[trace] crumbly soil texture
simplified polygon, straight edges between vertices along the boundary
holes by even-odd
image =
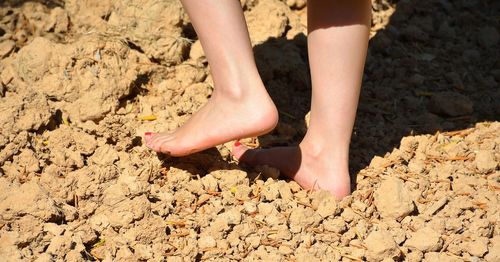
[[[230,143],[188,157],[171,158],[153,153],[144,146],[142,136],[145,131],[173,130],[180,126],[209,99],[214,88],[206,58],[188,17],[177,0],[55,0],[33,1],[8,0],[0,2],[0,256],[2,261],[405,261],[500,261],[500,122],[499,1],[471,0],[373,1],[372,27],[359,107],[351,145],[352,195],[338,202],[324,191],[308,191],[280,176],[278,171],[268,166],[250,168],[239,165],[229,154]],[[307,58],[307,4],[305,0],[242,0],[259,71],[280,112],[280,123],[273,132],[265,136],[243,140],[247,145],[265,147],[297,144],[306,132],[311,89]]]

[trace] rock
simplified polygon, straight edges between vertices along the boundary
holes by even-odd
[[[244,209],[247,214],[251,214],[256,212],[257,210],[257,205],[253,202],[248,201],[243,204]]]
[[[433,262],[438,262],[442,261],[451,262],[460,262],[464,261],[464,258],[461,258],[457,256],[451,256],[445,253],[437,252],[427,252],[429,253],[425,253],[425,256],[424,261]],[[417,261],[421,261],[423,259],[421,259]]]
[[[140,261],[150,261],[153,257],[153,253],[152,249],[150,245],[140,244],[141,243],[134,245],[133,249],[136,256]]]
[[[83,258],[82,253],[75,250],[70,250],[67,254],[66,252],[65,259],[63,260],[67,261],[80,262],[84,262],[87,261]]]
[[[66,33],[68,30],[70,25],[70,21],[67,13],[63,8],[59,7],[55,7],[55,8],[51,10],[50,18],[45,28],[46,31],[52,31],[56,33]]]
[[[346,222],[341,218],[338,218],[337,216],[337,218],[325,220],[323,223],[325,230],[341,234],[347,230]]]
[[[265,1],[259,1],[257,5],[245,15],[252,44],[259,44],[271,37],[277,38],[281,36],[286,32],[286,28],[289,22],[287,15],[290,11],[289,7],[277,0],[269,0]]]
[[[441,92],[433,95],[429,103],[429,110],[433,113],[440,115],[450,116],[453,117],[471,114],[473,111],[473,102],[467,97],[458,93],[452,92]]]
[[[409,239],[405,242],[405,246],[417,249],[422,252],[437,251],[442,247],[443,243],[440,234],[436,232],[436,231],[429,227],[425,227],[413,233]]]
[[[234,208],[220,215],[225,221],[227,224],[232,225],[236,225],[240,223],[241,221],[241,215],[240,211],[235,208]]]
[[[246,173],[240,170],[218,170],[210,173],[214,178],[218,179],[218,184],[220,189],[223,190],[229,190],[233,187],[235,187],[239,185],[244,185],[248,183],[248,179]]]
[[[196,60],[204,60],[205,58],[204,50],[203,49],[200,41],[198,40],[191,45],[190,53],[189,55],[191,59]]]
[[[389,159],[378,156],[374,156],[371,161],[369,166],[372,168],[378,169],[382,169],[388,166],[389,166],[390,161]]]
[[[426,216],[430,217],[444,206],[446,205],[449,199],[446,196],[435,202],[431,205],[427,207],[424,213]]]
[[[261,193],[264,199],[268,201],[272,201],[276,200],[279,196],[279,186],[281,186],[277,183],[271,182],[268,186],[264,187],[264,188]],[[272,181],[271,179],[270,181]]]
[[[44,224],[44,231],[49,233],[55,236],[58,236],[63,234],[65,230],[63,227],[54,223],[48,223]]]
[[[18,161],[27,173],[28,172],[35,172],[39,171],[40,167],[39,166],[39,162],[35,155],[35,154],[32,150],[28,149],[24,149],[18,157]]]
[[[371,261],[379,261],[383,260],[387,258],[394,259],[400,255],[400,252],[397,245],[389,232],[385,230],[378,230],[370,233],[366,239],[365,244],[368,250],[367,259]]]
[[[304,229],[309,226],[314,222],[313,213],[311,209],[298,208],[294,208],[289,217],[290,232],[295,233],[301,232]]]
[[[11,40],[5,40],[0,42],[0,59],[2,59],[8,56],[15,47],[15,42]]]
[[[334,197],[329,194],[329,197],[324,198],[319,204],[316,213],[319,215],[323,218],[326,218],[333,215],[337,212],[337,202]]]
[[[466,251],[470,254],[477,257],[483,257],[486,252],[488,252],[488,238],[484,237],[480,237],[468,243],[468,248]]]
[[[382,217],[387,218],[393,218],[398,220],[402,219],[409,214],[414,210],[414,205],[409,192],[404,186],[404,183],[400,180],[396,178],[388,178],[381,183],[380,187],[376,190],[374,199],[376,207]]]
[[[475,160],[474,161],[478,170],[481,172],[489,172],[495,170],[498,164],[498,163],[495,159],[495,154],[493,150],[479,150],[476,154]]]
[[[492,239],[493,244],[489,249],[488,255],[487,253],[485,257],[484,257],[486,261],[491,262],[495,262],[500,261],[500,237],[498,236],[496,236],[496,237]]]
[[[293,198],[293,193],[292,195],[291,189],[289,183],[281,180],[277,182],[280,185],[279,188],[280,197],[285,200],[288,200]]]
[[[67,236],[56,236],[52,238],[50,243],[48,247],[47,248],[46,252],[50,254],[55,255],[66,253],[70,248],[71,242],[71,238]]]
[[[0,194],[0,212],[2,215],[2,219],[13,219],[24,216],[28,214],[46,222],[53,222],[63,220],[63,213],[54,200],[49,196],[47,191],[41,187],[38,183],[33,180],[23,184],[19,187],[15,186],[10,186]]]
[[[97,148],[94,153],[89,159],[89,162],[94,163],[98,165],[105,166],[113,165],[113,163],[117,161],[119,158],[118,152],[111,146],[107,144]]]
[[[481,45],[486,48],[492,47],[498,45],[500,38],[500,36],[498,32],[494,27],[487,26],[480,29],[479,32],[478,36],[478,40]]]
[[[209,191],[215,192],[218,191],[219,187],[218,186],[218,180],[211,174],[207,174],[201,178],[201,180],[204,190]]]
[[[34,262],[49,262],[53,261],[53,259],[52,255],[51,255],[47,253],[44,253],[39,256],[38,257]]]
[[[305,7],[306,5],[306,0],[287,0],[285,1],[288,6],[295,9],[301,9]]]

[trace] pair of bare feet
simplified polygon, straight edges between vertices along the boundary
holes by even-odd
[[[255,92],[242,96],[215,93],[207,103],[182,126],[171,133],[145,133],[146,145],[155,151],[179,157],[188,155],[229,141],[262,135],[271,131],[276,125],[278,121],[278,111],[262,85],[259,92]],[[294,180],[305,189],[322,189],[330,191],[336,198],[342,198],[350,193],[350,181],[348,172],[347,163],[343,163],[335,156],[335,152],[329,152],[330,145],[322,145],[314,137],[306,135],[305,140],[297,147],[280,147],[268,149],[251,149],[236,141],[231,152],[241,162],[251,166],[262,165],[267,165],[278,168],[282,174]]]
[[[306,189],[326,189],[339,199],[350,193],[350,181],[348,169],[349,145],[356,112],[368,42],[371,12],[371,2],[367,0],[346,1],[338,0],[325,1],[319,0],[309,0],[307,9],[308,45],[308,59],[310,67],[312,88],[310,125],[306,135],[299,146],[264,149],[250,149],[243,145],[234,144],[233,155],[241,161],[251,165],[267,165],[275,167]],[[200,40],[211,68],[212,77],[216,88],[208,103],[203,107],[185,124],[173,133],[145,133],[146,145],[155,151],[169,154],[173,156],[183,156],[209,148],[222,143],[247,137],[259,136],[270,131],[276,126],[278,119],[278,112],[264,86],[258,72],[244,15],[239,1],[216,1],[180,0],[188,14]]]

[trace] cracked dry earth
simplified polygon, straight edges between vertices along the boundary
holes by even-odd
[[[392,1],[374,0],[371,38],[351,152],[354,194],[338,202],[326,193],[305,191],[292,181],[283,180],[275,169],[266,166],[249,169],[238,165],[229,155],[229,143],[185,158],[168,158],[156,155],[142,145],[143,131],[173,130],[186,121],[209,97],[213,89],[207,61],[187,16],[177,0],[63,0],[30,1],[8,0],[0,3],[0,261],[255,261],[500,261],[500,123],[499,2],[495,1],[459,0]],[[251,146],[297,145],[306,130],[310,91],[306,44],[306,0],[242,0],[260,73],[280,112],[280,124],[271,134],[242,141]]]

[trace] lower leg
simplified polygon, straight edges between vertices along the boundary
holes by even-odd
[[[269,131],[277,124],[277,111],[261,80],[256,67],[242,9],[238,1],[223,0],[219,1],[195,0],[183,0],[182,2],[188,14],[201,42],[210,65],[215,86],[214,91],[209,101],[184,125],[172,133],[156,133],[145,137],[146,145],[156,151],[170,154],[174,156],[182,156],[202,150],[235,139],[260,135]]]
[[[359,0],[349,1],[345,0],[329,1],[316,0],[310,2],[308,24],[309,33],[308,42],[309,59],[311,68],[312,92],[310,127],[302,143],[309,148],[311,154],[324,157],[325,153],[329,154],[328,161],[332,161],[338,172],[348,173],[349,144],[354,123],[359,96],[364,65],[367,49],[371,13],[369,0]]]
[[[348,168],[349,145],[358,101],[368,40],[370,17],[370,2],[366,0],[356,0],[352,1],[342,0],[331,1],[311,0],[308,4],[308,25],[309,31],[308,40],[309,60],[311,68],[312,86],[312,94],[310,126],[305,137],[298,147],[280,148],[265,150],[247,150],[243,147],[235,147],[235,156],[239,157],[241,161],[253,164],[265,164],[275,166],[306,188],[316,187],[328,190],[340,198],[350,193],[350,182]],[[281,155],[286,155],[296,161],[294,165],[290,166],[290,161],[284,161]]]

